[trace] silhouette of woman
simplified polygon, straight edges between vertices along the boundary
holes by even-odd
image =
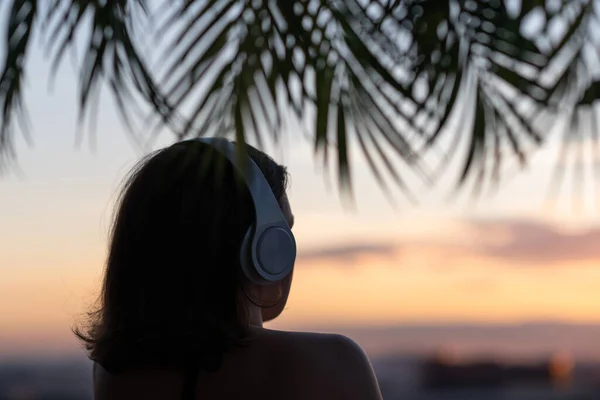
[[[86,322],[74,330],[94,362],[94,396],[96,400],[247,399],[380,399],[381,395],[369,360],[357,344],[342,335],[278,331],[263,328],[263,323],[274,319],[283,311],[290,291],[295,247],[291,233],[294,219],[286,192],[288,176],[285,168],[257,149],[247,145],[248,169],[238,168],[234,159],[211,141],[186,140],[152,153],[137,165],[127,178],[118,203],[99,303]],[[258,235],[256,227],[272,217],[281,219],[274,235],[261,237],[258,244],[252,241],[252,234]],[[253,168],[255,176],[248,180],[244,174]],[[230,154],[237,147],[234,143],[226,142]],[[268,263],[279,270],[270,275]],[[262,199],[271,195],[274,205]],[[269,189],[259,194],[261,184]]]

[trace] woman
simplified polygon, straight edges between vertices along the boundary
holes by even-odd
[[[153,153],[138,164],[127,179],[116,213],[99,307],[90,314],[88,323],[74,330],[94,362],[94,392],[96,400],[249,399],[380,399],[381,395],[371,365],[361,348],[348,338],[338,335],[276,331],[263,328],[263,324],[277,317],[283,311],[289,294],[293,272],[268,284],[256,284],[241,269],[240,248],[249,229],[255,223],[256,213],[253,198],[247,186],[239,185],[241,173],[215,146],[196,140],[187,140]],[[278,201],[277,213],[282,214],[291,229],[294,219],[286,193],[287,170],[259,150],[248,146],[248,154]]]

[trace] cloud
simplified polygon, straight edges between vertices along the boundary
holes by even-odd
[[[357,264],[362,256],[373,256],[387,259],[397,265],[398,252],[402,251],[403,255],[424,255],[431,265],[448,266],[454,260],[458,262],[464,257],[475,256],[503,261],[516,267],[527,265],[537,266],[544,265],[548,266],[576,262],[597,260],[600,267],[600,228],[593,228],[576,232],[567,232],[547,223],[524,219],[508,219],[504,220],[486,220],[466,221],[465,225],[472,233],[459,235],[449,230],[446,238],[433,238],[405,239],[394,242],[369,243],[351,242],[299,252],[298,261],[302,262],[327,261],[344,266]]]
[[[485,238],[473,244],[473,250],[488,257],[527,263],[540,263],[549,264],[576,261],[598,260],[600,266],[600,228],[594,228],[572,233],[566,232],[548,224],[531,220],[498,220],[496,221],[479,221],[470,224],[478,233],[478,237]],[[498,233],[503,234],[503,241],[485,241],[486,233],[491,237],[498,236]]]
[[[369,244],[361,243],[348,243],[344,244],[319,248],[306,251],[301,251],[298,256],[298,261],[306,262],[319,261],[323,260],[349,264],[355,264],[360,257],[367,256],[375,256],[394,259],[401,245],[394,243],[373,243]]]

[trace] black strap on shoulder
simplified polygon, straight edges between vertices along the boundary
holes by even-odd
[[[198,367],[194,365],[189,365],[184,372],[183,388],[182,395],[182,400],[194,400],[195,398],[197,387],[197,383],[199,371]]]

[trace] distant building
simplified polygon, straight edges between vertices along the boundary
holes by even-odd
[[[449,388],[472,387],[501,387],[519,385],[565,386],[569,384],[572,376],[573,364],[570,358],[564,355],[557,355],[544,362],[529,365],[525,364],[520,365],[486,361],[461,363],[443,354],[424,360],[421,366],[422,383],[425,388]]]

